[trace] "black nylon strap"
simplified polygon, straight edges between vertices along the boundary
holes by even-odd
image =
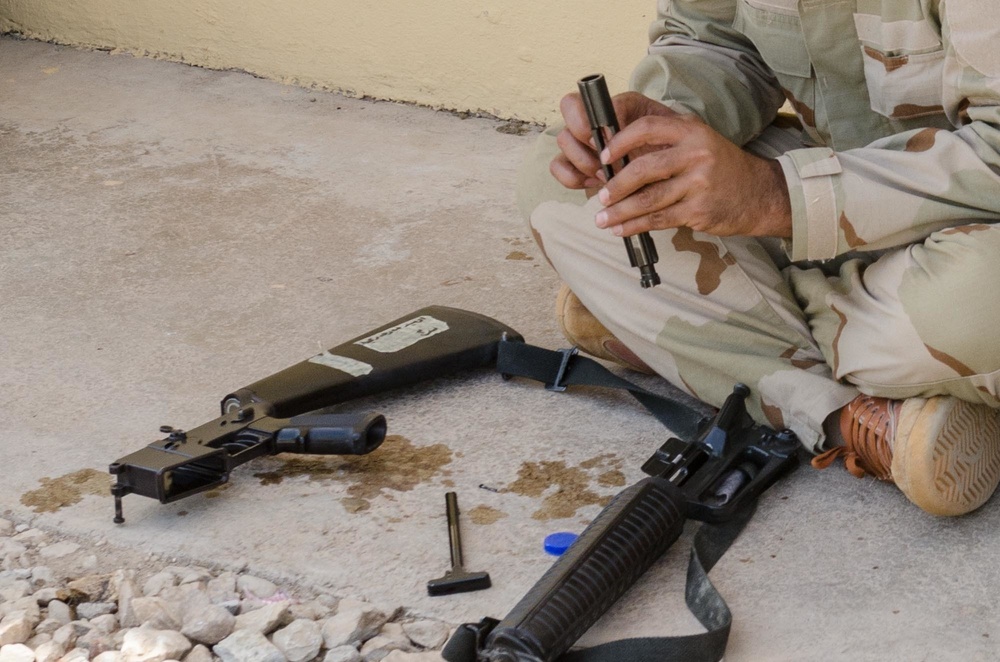
[[[585,649],[572,650],[561,657],[559,662],[666,662],[674,659],[689,662],[717,662],[723,658],[732,622],[732,616],[727,604],[708,577],[708,572],[725,553],[753,514],[755,507],[753,503],[728,521],[718,524],[703,524],[695,535],[688,566],[685,593],[686,605],[706,629],[704,633],[683,636],[630,638],[610,642]],[[498,351],[497,370],[506,376],[516,376],[534,379],[558,390],[567,385],[594,386],[627,390],[662,423],[681,439],[695,439],[707,417],[688,405],[644,389],[616,375],[594,360],[577,355],[569,350],[554,351],[518,342],[500,342]]]
[[[562,657],[559,662],[666,662],[674,660],[689,662],[717,662],[723,658],[732,624],[732,616],[727,604],[709,579],[708,572],[728,549],[753,514],[756,506],[750,506],[728,522],[712,525],[702,525],[695,536],[688,565],[685,596],[687,606],[705,628],[706,632],[692,635],[622,639],[584,649],[572,650]]]
[[[705,414],[677,401],[649,391],[616,375],[596,361],[579,355],[571,356],[567,363],[565,357],[569,350],[555,351],[519,342],[506,341],[499,343],[497,363],[497,369],[501,374],[530,378],[545,383],[547,387],[578,386],[594,386],[627,390],[655,417],[681,439],[691,439],[696,437],[706,419]]]

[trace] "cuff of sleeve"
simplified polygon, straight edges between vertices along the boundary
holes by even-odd
[[[782,168],[789,190],[793,225],[790,251],[786,243],[786,251],[792,261],[829,259],[838,255],[840,210],[837,203],[836,180],[842,172],[842,167],[835,153],[828,147],[790,150],[777,159]]]

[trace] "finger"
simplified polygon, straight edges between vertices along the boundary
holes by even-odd
[[[564,155],[560,154],[555,157],[550,163],[550,172],[555,179],[566,188],[575,189],[595,188],[601,186],[602,182],[581,172],[566,159]]]
[[[613,226],[612,233],[618,236],[627,237],[643,232],[649,232],[657,230],[662,230],[687,226],[692,213],[687,202],[681,201],[679,203],[653,213],[629,220],[619,225]]]
[[[651,185],[679,175],[686,169],[686,162],[680,152],[673,148],[661,148],[633,159],[610,179],[599,194],[601,202],[606,206],[615,204],[647,188]]]
[[[581,95],[575,92],[565,95],[560,102],[560,109],[566,128],[576,140],[582,143],[589,143],[592,139],[592,132],[584,104]]]
[[[658,223],[666,222],[665,212],[684,199],[687,193],[687,186],[683,180],[671,179],[653,183],[641,189],[617,203],[609,206],[597,213],[594,223],[601,228],[616,228],[633,222],[640,219],[645,219],[652,224],[648,229],[662,229],[671,225],[654,226]]]
[[[557,144],[568,161],[581,172],[590,177],[594,177],[595,173],[601,168],[596,151],[576,139],[567,129],[563,129],[557,136]]]
[[[677,115],[668,117],[658,116],[646,116],[638,118],[619,132],[608,141],[605,149],[600,156],[602,163],[614,163],[632,152],[644,147],[673,146],[691,134],[693,123],[684,116]]]

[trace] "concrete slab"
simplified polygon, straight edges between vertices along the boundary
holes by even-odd
[[[109,462],[157,438],[161,423],[188,428],[215,417],[220,396],[427,304],[456,306],[496,317],[544,347],[562,346],[551,310],[557,283],[516,214],[512,191],[517,163],[534,136],[504,133],[505,123],[289,87],[243,75],[0,37],[0,445],[3,461],[0,501],[5,517],[128,549],[223,565],[245,563],[258,575],[288,579],[454,623],[505,614],[551,563],[541,551],[543,535],[558,530],[581,530],[619,486],[640,479],[639,465],[666,436],[660,425],[624,396],[588,392],[562,396],[482,371],[351,404],[387,414],[392,438],[373,460],[266,458],[238,469],[227,488],[165,506],[139,497],[126,498],[126,524],[114,526],[106,472]],[[995,500],[971,516],[951,521],[924,516],[888,485],[805,468],[772,489],[741,539],[711,574],[736,615],[727,660],[992,660],[1000,657],[1000,605],[995,551],[1000,543],[1000,511]],[[670,552],[585,640],[698,631],[680,598],[685,549]],[[443,493],[459,493],[468,567],[492,573],[493,590],[431,599],[423,585],[448,567]]]

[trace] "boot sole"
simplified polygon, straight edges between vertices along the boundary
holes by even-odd
[[[989,500],[1000,482],[1000,421],[997,410],[963,401],[946,395],[923,400],[914,398],[905,402],[899,416],[893,447],[892,474],[894,482],[912,502],[931,514],[945,516],[963,515],[976,509]]]

